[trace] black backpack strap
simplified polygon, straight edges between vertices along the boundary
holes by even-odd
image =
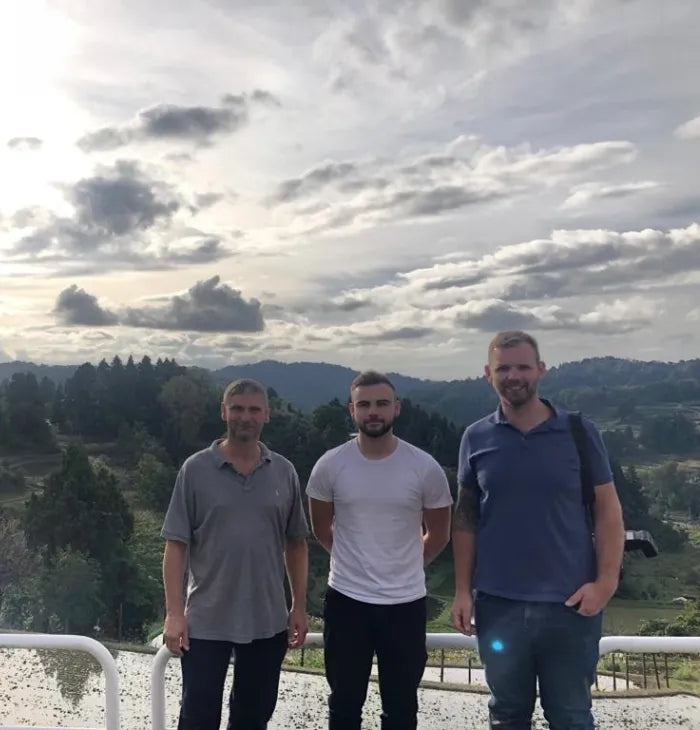
[[[582,501],[585,507],[590,530],[594,533],[594,513],[595,491],[591,469],[589,450],[589,440],[582,421],[582,416],[580,412],[570,412],[568,416],[571,432],[575,443],[579,458],[580,464],[580,473],[582,497]]]

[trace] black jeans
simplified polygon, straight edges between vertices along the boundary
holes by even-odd
[[[219,730],[221,721],[223,689],[232,652],[235,658],[233,686],[229,702],[230,713],[227,730],[265,730],[276,706],[281,665],[287,650],[287,631],[269,638],[256,640],[245,645],[224,641],[189,639],[190,648],[181,658],[182,680],[182,699],[178,730]]]
[[[381,730],[415,730],[417,726],[417,690],[427,661],[426,642],[426,605],[425,598],[402,604],[380,605],[361,602],[350,598],[328,587],[324,603],[324,652],[326,677],[330,687],[329,704],[329,730],[359,730],[361,726],[362,708],[366,697],[373,656],[377,655],[380,694],[382,703]]]

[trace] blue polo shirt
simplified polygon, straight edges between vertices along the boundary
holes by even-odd
[[[500,409],[468,427],[463,436],[460,448],[458,475],[460,485],[478,486],[480,498],[480,514],[477,528],[474,588],[489,594],[511,599],[550,602],[564,602],[582,585],[596,578],[595,553],[582,499],[579,456],[569,425],[567,412],[543,400],[552,412],[551,417],[527,433],[523,433],[508,422]],[[583,423],[588,436],[592,476],[596,485],[612,482],[612,476],[606,451],[598,431],[590,421],[584,418]]]

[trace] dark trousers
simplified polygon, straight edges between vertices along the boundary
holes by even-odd
[[[602,614],[592,617],[583,617],[561,603],[546,603],[510,600],[477,593],[475,605],[475,620],[479,650],[491,696],[489,703],[490,727],[494,730],[530,730],[538,681],[543,712],[551,730],[593,730],[594,726],[591,710],[591,686],[595,680],[602,626]]]
[[[223,691],[228,667],[232,652],[235,658],[233,686],[229,700],[229,712],[228,730],[265,730],[276,706],[281,665],[287,650],[287,631],[269,638],[256,640],[245,645],[224,641],[189,639],[190,649],[181,657],[182,681],[182,699],[178,730],[219,730],[221,721]]]
[[[366,697],[374,653],[377,657],[380,695],[382,703],[381,730],[415,730],[417,726],[417,690],[427,661],[426,644],[426,609],[425,598],[403,604],[383,605],[369,604],[352,599],[329,587],[324,600],[324,652],[326,677],[330,687],[329,704],[329,730],[357,730],[361,728],[362,710]]]

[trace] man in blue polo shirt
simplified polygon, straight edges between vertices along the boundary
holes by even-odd
[[[490,727],[501,730],[530,730],[538,682],[541,702],[550,730],[593,730],[591,690],[597,663],[603,609],[617,588],[624,545],[622,513],[603,443],[593,423],[582,419],[589,443],[590,467],[596,492],[592,527],[582,497],[580,462],[566,412],[538,396],[537,387],[546,370],[535,339],[522,331],[500,333],[490,342],[485,374],[501,401],[496,412],[467,427],[461,442],[458,468],[459,494],[453,524],[453,540],[456,593],[451,616],[456,628],[467,635],[476,630],[479,650],[490,691]]]

